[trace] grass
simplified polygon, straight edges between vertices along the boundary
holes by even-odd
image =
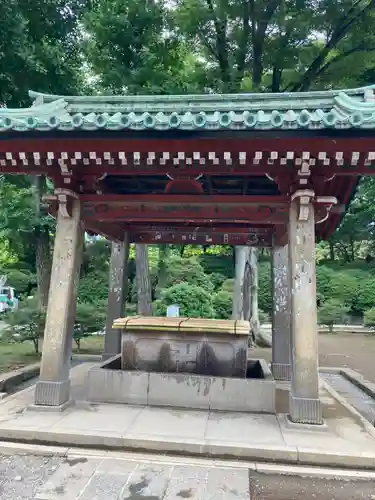
[[[0,373],[8,372],[39,361],[41,356],[36,354],[32,342],[28,341],[22,343],[0,343]],[[81,340],[81,348],[79,352],[75,343],[73,341],[73,353],[90,354],[102,354],[104,346],[104,336],[95,336],[91,337],[88,337]],[[40,342],[40,349],[42,349],[42,342]]]

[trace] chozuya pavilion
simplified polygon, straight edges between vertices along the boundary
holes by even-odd
[[[28,109],[0,109],[0,171],[13,174],[44,174],[54,181],[54,196],[49,197],[50,210],[57,218],[53,266],[40,377],[35,393],[35,405],[61,406],[68,401],[70,392],[69,369],[77,288],[84,230],[104,236],[115,243],[112,247],[107,329],[104,358],[120,353],[121,333],[112,329],[112,321],[122,315],[128,246],[130,242],[252,245],[272,247],[274,304],[272,373],[275,379],[291,380],[290,417],[296,423],[322,424],[322,414],[318,390],[317,321],[314,241],[328,238],[339,224],[355,191],[360,176],[375,173],[375,86],[353,90],[311,92],[307,93],[171,96],[64,97],[29,92],[35,103]]]

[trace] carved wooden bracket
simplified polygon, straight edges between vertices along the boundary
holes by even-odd
[[[331,212],[333,207],[337,205],[338,201],[336,197],[327,196],[315,197],[314,203],[317,207],[316,214],[316,224],[324,223],[328,218]]]
[[[64,184],[69,184],[71,183],[72,171],[70,170],[69,169],[66,163],[66,159],[62,158],[61,158],[57,160],[60,167],[61,173],[63,180]]]
[[[310,163],[306,161],[303,161],[299,170],[298,171],[298,176],[299,184],[302,186],[306,186],[308,183],[308,178],[310,177],[311,173],[310,167]]]
[[[55,189],[55,196],[57,200],[59,213],[62,217],[67,218],[71,218],[72,214],[73,200],[79,198],[78,194],[70,190],[66,189]]]
[[[304,189],[306,190],[298,190],[293,193],[291,197],[291,201],[298,200],[299,202],[299,208],[298,221],[307,221],[309,216],[309,211],[312,206],[312,202],[314,198],[315,194],[313,190]]]
[[[203,188],[199,180],[203,174],[193,178],[187,175],[179,175],[176,177],[171,176],[173,175],[166,173],[169,181],[165,188],[165,193],[172,194],[203,194]]]

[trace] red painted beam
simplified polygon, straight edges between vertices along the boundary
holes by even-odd
[[[156,244],[160,244],[164,243],[171,244],[185,244],[208,245],[240,245],[247,246],[272,247],[272,234],[260,234],[254,233],[250,234],[238,233],[213,233],[209,231],[205,232],[170,232],[164,231],[160,232],[156,231],[154,232],[146,232],[130,233],[130,241],[135,243]]]
[[[195,233],[202,232],[210,234],[229,234],[231,233],[247,235],[253,234],[266,235],[273,233],[273,226],[259,226],[235,225],[231,224],[223,225],[190,225],[182,224],[178,225],[174,224],[170,225],[150,224],[146,223],[144,224],[140,224],[124,225],[124,230],[133,233],[142,233],[171,232],[175,233],[180,231],[182,232]]]
[[[91,221],[89,222],[85,222],[85,231],[92,232],[96,234],[104,237],[112,241],[117,241],[119,242],[124,241],[124,237],[125,233],[124,229],[120,226],[113,224],[104,224],[96,223]]]
[[[80,200],[84,203],[94,205],[99,205],[104,204],[113,208],[117,205],[122,205],[126,207],[136,205],[153,207],[158,204],[165,206],[183,205],[196,206],[221,204],[227,206],[239,206],[243,207],[262,206],[289,206],[289,198],[286,196],[256,196],[234,195],[185,195],[163,194],[131,195],[105,194],[80,194]]]
[[[94,151],[99,153],[110,152],[162,152],[166,151],[173,152],[235,152],[248,152],[259,151],[268,152],[277,151],[282,152],[293,151],[299,153],[306,151],[316,154],[320,152],[342,151],[344,153],[374,151],[374,138],[322,137],[301,137],[297,131],[295,137],[250,137],[246,137],[242,139],[225,137],[219,134],[217,138],[179,139],[147,139],[136,139],[131,137],[111,138],[93,138],[88,131],[85,138],[51,138],[43,137],[23,138],[14,137],[0,140],[0,152],[69,152],[86,152]]]
[[[189,221],[194,224],[207,223],[227,223],[231,224],[244,223],[250,223],[270,225],[277,224],[284,224],[287,222],[289,213],[288,206],[272,207],[265,205],[245,206],[240,206],[232,207],[224,205],[219,206],[211,205],[204,207],[201,205],[177,205],[146,206],[125,206],[113,207],[109,205],[84,205],[82,209],[82,217],[88,221],[110,221],[125,222],[142,221],[150,223],[182,223]]]

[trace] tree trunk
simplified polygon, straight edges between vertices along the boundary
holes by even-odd
[[[351,261],[354,262],[355,260],[355,247],[354,240],[351,236],[350,238],[350,247]]]
[[[249,319],[250,321],[254,339],[256,340],[259,336],[260,328],[259,312],[258,303],[258,261],[257,248],[253,247],[250,247],[249,252],[249,262],[250,284],[250,298]]]
[[[37,286],[37,295],[40,309],[46,312],[48,301],[48,296],[49,292],[52,261],[49,228],[41,223],[41,204],[42,196],[46,193],[47,189],[46,179],[45,176],[36,176],[34,179],[34,190],[35,210],[36,226],[34,231],[36,251],[36,264]]]
[[[235,264],[235,280],[233,289],[232,310],[232,319],[236,320],[240,320],[244,319],[244,298],[245,292],[244,294],[245,287],[244,287],[246,264],[248,260],[249,248],[245,246],[234,246]]]
[[[333,261],[335,260],[335,250],[334,243],[331,241],[329,241],[329,248],[330,256],[330,260]]]
[[[272,335],[268,332],[261,328],[259,316],[258,294],[259,288],[258,261],[258,249],[255,247],[250,247],[249,258],[250,301],[249,299],[250,305],[248,317],[250,321],[253,340],[257,345],[264,347],[271,347],[272,343]]]
[[[35,354],[39,354],[39,338],[33,338],[32,340],[33,342]]]
[[[179,254],[180,252],[180,254],[181,259],[184,255],[184,253],[186,245],[180,245]]]
[[[148,246],[144,244],[136,244],[136,268],[137,290],[137,299],[138,303],[137,308],[137,312],[139,315],[152,316],[151,291],[151,284],[148,261]]]
[[[170,246],[167,244],[160,244],[159,247],[159,251],[158,274],[158,285],[157,283],[158,294],[166,286],[167,278],[167,264],[166,264],[170,254]]]

